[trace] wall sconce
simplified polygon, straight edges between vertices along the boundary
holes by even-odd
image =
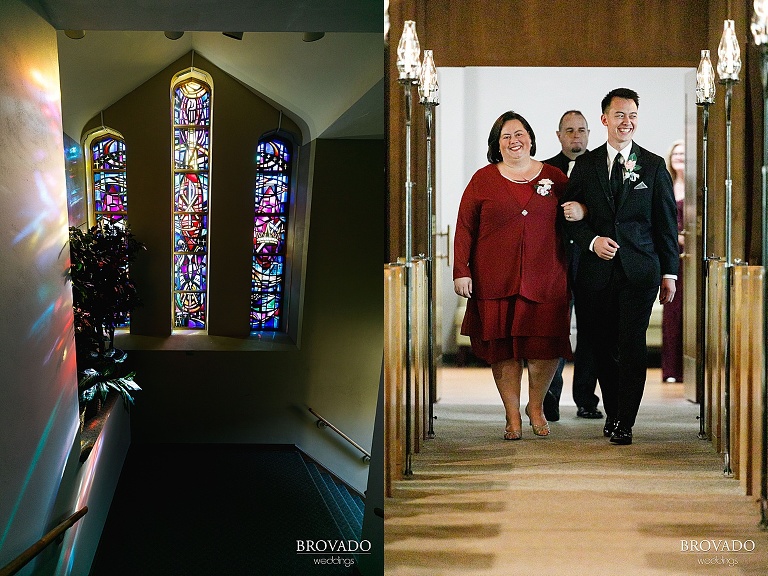
[[[420,66],[420,46],[415,27],[415,22],[411,20],[407,20],[404,24],[404,29],[398,45],[397,54],[397,66],[399,73],[399,82],[406,84],[415,84],[419,82]]]
[[[716,90],[715,75],[710,59],[710,50],[701,50],[701,59],[697,70],[696,99],[696,103],[700,105],[714,103]]]
[[[753,4],[754,12],[752,20],[751,29],[754,41],[756,46],[765,46],[768,42],[768,0],[755,0]]]
[[[418,90],[421,104],[434,106],[439,104],[439,88],[437,78],[437,74],[433,58],[433,51],[425,49],[423,61],[420,74]]]
[[[718,48],[718,63],[717,67],[718,73],[723,83],[728,80],[738,81],[738,75],[741,68],[740,51],[738,41],[735,30],[735,24],[733,20],[725,20],[723,33]]]
[[[185,32],[181,31],[165,31],[164,33],[165,37],[171,40],[177,40],[183,36]]]
[[[223,35],[237,40],[242,40],[243,36],[243,32],[222,32]]]
[[[73,39],[82,39],[85,35],[85,34],[84,30],[64,30],[65,35],[70,38]]]

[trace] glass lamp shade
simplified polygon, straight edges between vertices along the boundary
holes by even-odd
[[[716,88],[715,75],[710,59],[710,50],[701,50],[701,60],[698,67],[696,77],[696,104],[714,104]]]
[[[399,73],[399,81],[403,83],[409,83],[414,84],[418,83],[421,65],[420,64],[420,47],[415,26],[415,22],[411,20],[407,20],[404,24],[404,29],[398,45],[397,54],[397,66]]]
[[[751,25],[751,30],[755,44],[758,46],[768,44],[768,0],[753,0],[754,12]]]
[[[424,56],[422,64],[418,90],[421,104],[430,105],[439,105],[439,90],[436,69],[434,63],[432,50],[424,50]]]
[[[735,25],[733,20],[724,20],[724,29],[718,49],[718,58],[717,71],[721,81],[733,80],[738,81],[738,75],[741,68],[740,51],[738,41],[735,30]]]

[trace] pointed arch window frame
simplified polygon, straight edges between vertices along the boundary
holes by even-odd
[[[260,135],[257,144],[257,153],[262,144],[277,141],[288,149],[288,166],[284,171],[259,171],[258,166],[254,186],[254,251],[252,261],[252,278],[251,301],[249,324],[251,334],[268,333],[288,333],[291,304],[290,286],[294,268],[292,260],[295,241],[294,237],[297,184],[300,145],[295,135],[279,128]],[[259,219],[267,217],[265,213],[259,211],[256,205],[260,176],[265,172],[272,174],[279,172],[284,176],[286,181],[284,208],[274,215],[282,221],[281,249],[274,255],[282,259],[279,281],[280,285],[278,294],[280,311],[277,325],[270,326],[254,327],[254,299],[264,292],[258,288],[253,277],[256,271],[256,238]]]
[[[210,270],[210,223],[212,180],[212,149],[214,98],[214,85],[212,76],[203,70],[193,66],[175,74],[171,79],[170,88],[171,136],[172,145],[170,153],[171,171],[171,246],[172,258],[170,323],[172,332],[188,333],[194,331],[207,333],[210,312],[209,285],[208,278]],[[181,211],[177,211],[176,196],[176,180],[178,174],[200,174],[205,171],[205,186],[201,186],[207,196],[204,200],[205,210],[195,213],[203,216],[202,223],[204,230],[204,249],[198,253],[204,257],[197,262],[203,264],[204,269],[201,273],[202,288],[196,292],[201,294],[204,308],[204,320],[202,326],[177,326],[176,296],[184,290],[177,290],[177,276],[181,270],[177,262],[177,256],[184,252],[176,250],[176,220]],[[190,129],[192,125],[176,124],[175,95],[177,87],[189,81],[196,81],[207,86],[209,93],[209,104],[207,130],[207,168],[203,171],[178,169],[176,159],[176,131],[181,125]]]
[[[82,139],[82,148],[86,157],[85,167],[86,177],[87,225],[89,229],[98,223],[96,207],[96,186],[94,181],[96,172],[93,166],[93,152],[91,148],[94,143],[107,135],[121,142],[127,158],[127,147],[123,134],[115,129],[103,125],[87,132]],[[123,177],[122,182],[125,197],[124,210],[113,212],[124,215],[122,221],[126,226],[128,221],[127,196],[128,192],[127,183],[127,159],[125,159],[123,170],[115,170],[97,171],[102,173],[115,174],[122,173]],[[108,211],[99,211],[98,214],[109,213]]]

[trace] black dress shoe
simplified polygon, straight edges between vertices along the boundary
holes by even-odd
[[[606,420],[603,430],[603,435],[610,438],[616,429],[618,422],[616,419],[609,417]]]
[[[628,445],[632,444],[632,429],[629,427],[623,426],[619,423],[610,438],[610,442],[617,445]]]
[[[602,412],[596,407],[581,407],[581,406],[577,408],[577,417],[589,419],[602,419],[604,416]]]
[[[545,417],[548,421],[553,422],[560,420],[559,401],[556,396],[548,391],[544,398],[543,405],[543,409]]]

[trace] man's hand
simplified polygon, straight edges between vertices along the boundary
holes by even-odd
[[[587,215],[587,209],[585,205],[575,201],[564,202],[562,205],[565,217],[567,221],[580,221]]]
[[[676,283],[675,279],[671,278],[663,278],[661,283],[659,295],[659,302],[662,304],[670,303],[674,298],[676,291]]]
[[[459,277],[454,280],[454,290],[457,295],[467,298],[471,298],[472,294],[472,281],[471,277]]]
[[[593,246],[593,250],[596,255],[602,259],[607,260],[613,259],[619,247],[619,246],[612,238],[599,236],[595,241]]]

